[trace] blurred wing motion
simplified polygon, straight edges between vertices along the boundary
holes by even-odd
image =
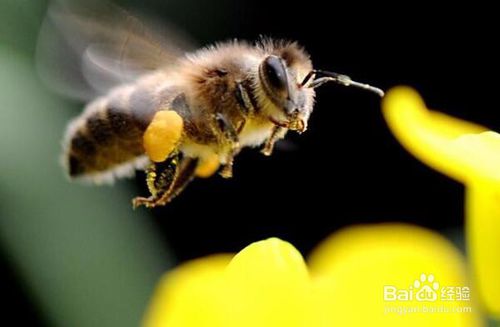
[[[141,21],[120,8],[102,0],[97,7],[90,9],[88,3],[85,7],[67,3],[53,2],[49,7],[46,18],[42,24],[37,47],[37,69],[43,81],[56,92],[74,98],[87,101],[106,93],[114,86],[133,81],[143,74],[171,64],[177,58],[193,48],[186,38],[172,28],[167,28],[162,24],[154,24],[151,18]]]

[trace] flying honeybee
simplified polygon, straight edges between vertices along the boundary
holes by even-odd
[[[207,177],[219,171],[224,178],[231,177],[234,158],[243,147],[261,147],[264,155],[271,155],[274,143],[285,136],[288,131],[305,132],[314,104],[315,88],[327,82],[359,87],[384,96],[380,89],[352,81],[348,76],[314,69],[309,56],[298,43],[264,38],[254,44],[235,40],[189,52],[181,51],[171,35],[164,39],[153,34],[138,20],[115,8],[111,19],[100,19],[82,14],[77,10],[59,5],[50,8],[45,28],[54,27],[62,36],[57,42],[51,33],[42,33],[39,52],[43,61],[58,67],[69,61],[46,50],[61,46],[60,40],[65,40],[79,57],[77,68],[83,73],[85,87],[92,86],[96,98],[87,104],[83,113],[69,124],[63,143],[64,148],[63,161],[70,178],[82,177],[97,182],[108,181],[134,172],[136,168],[146,170],[146,180],[151,196],[133,198],[133,206],[155,207],[167,204],[196,176]],[[59,89],[71,83],[66,80],[59,84]],[[83,84],[72,88],[78,92],[83,90]]]

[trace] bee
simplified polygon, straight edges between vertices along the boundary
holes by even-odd
[[[271,156],[275,143],[291,131],[301,133],[305,131],[314,106],[315,88],[328,82],[358,87],[383,95],[380,89],[353,81],[346,75],[314,69],[309,54],[295,42],[264,38],[254,43],[236,40],[220,43],[194,51],[173,53],[171,44],[152,41],[151,33],[143,27],[133,31],[90,19],[59,8],[52,8],[52,21],[56,21],[59,32],[67,33],[92,31],[90,39],[80,45],[83,61],[101,73],[101,78],[94,78],[94,84],[118,76],[120,80],[87,104],[82,114],[69,123],[63,142],[63,163],[70,178],[82,178],[100,183],[127,175],[138,169],[145,169],[149,196],[133,198],[133,207],[144,206],[151,208],[168,204],[196,177],[209,177],[218,171],[223,178],[231,178],[234,159],[244,147],[261,147],[264,155]]]

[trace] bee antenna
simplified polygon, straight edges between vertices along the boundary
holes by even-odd
[[[379,88],[371,86],[371,85],[358,82],[352,80],[349,76],[332,72],[319,70],[311,70],[306,76],[300,85],[303,87],[314,77],[314,79],[306,86],[309,88],[316,88],[328,82],[334,82],[334,83],[346,86],[351,86],[367,90],[377,94],[382,98],[385,94],[383,90]],[[322,75],[322,77],[317,77],[318,75]]]

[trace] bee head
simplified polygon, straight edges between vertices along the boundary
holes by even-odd
[[[289,129],[296,130],[302,133],[306,128],[308,119],[312,110],[314,98],[314,89],[304,87],[300,84],[303,79],[311,69],[311,64],[309,58],[305,52],[294,43],[290,44],[274,45],[274,47],[263,60],[259,66],[259,80],[266,102],[271,103],[270,110],[268,110],[269,117],[275,124],[285,126]]]
[[[351,86],[364,89],[375,93],[382,97],[384,93],[381,89],[351,80],[348,76],[332,72],[312,69],[312,64],[306,52],[295,43],[277,42],[268,41],[264,46],[264,50],[267,50],[267,55],[260,64],[258,73],[261,87],[265,96],[265,103],[272,103],[271,108],[268,112],[270,120],[277,125],[301,132],[306,129],[308,119],[312,111],[315,93],[314,89],[326,83],[331,82],[345,86]]]

